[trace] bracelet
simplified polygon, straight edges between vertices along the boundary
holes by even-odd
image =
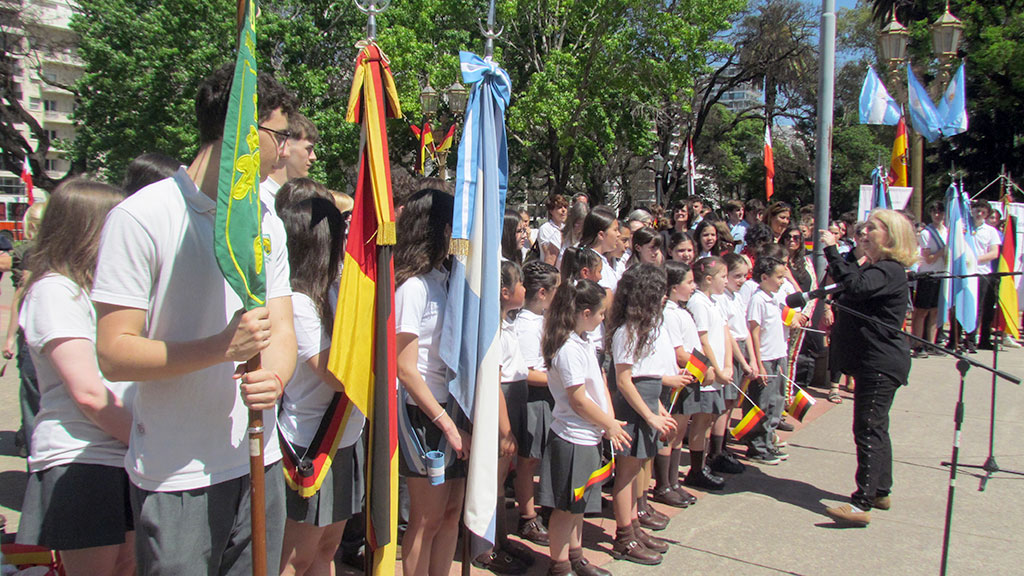
[[[284,390],[285,386],[282,379],[276,372],[272,372],[272,373],[274,377],[278,382],[280,386],[280,395],[283,395]]]
[[[432,417],[431,423],[436,423],[440,418],[446,414],[446,411],[442,409],[442,410],[438,415],[433,418]]]

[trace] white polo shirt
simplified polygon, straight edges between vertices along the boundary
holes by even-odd
[[[267,211],[277,217],[276,202],[276,197],[277,193],[283,185],[278,183],[269,176],[260,185],[260,199]]]
[[[725,369],[724,365],[726,350],[726,332],[727,328],[725,319],[718,306],[703,292],[696,290],[687,303],[687,308],[693,317],[698,333],[706,332],[711,350],[714,355],[714,359],[720,368]],[[706,386],[701,386],[702,390],[722,387],[717,383],[710,383],[705,379]]]
[[[677,374],[679,370],[676,360],[675,351],[669,332],[663,321],[654,331],[653,339],[645,355],[641,357],[637,357],[635,346],[629,346],[628,339],[628,332],[625,326],[618,327],[612,337],[612,353],[615,364],[631,365],[631,377],[655,377],[659,378],[666,375]]]
[[[751,297],[747,312],[748,322],[755,322],[760,328],[759,336],[760,342],[760,354],[762,362],[782,358],[787,355],[788,341],[786,336],[782,319],[780,306],[775,297],[760,289]]]
[[[214,255],[215,202],[200,191],[182,167],[174,176],[145,187],[116,206],[108,216],[101,237],[96,277],[91,295],[92,301],[147,311],[143,337],[160,341],[191,341],[220,334],[243,304],[221,274]],[[206,487],[249,474],[247,427],[248,411],[241,398],[238,382],[232,377],[237,365],[227,362],[173,378],[138,382],[132,408],[134,422],[125,466],[132,482],[145,491],[171,492]],[[268,300],[291,296],[287,251],[283,228],[277,225],[263,227],[264,238],[269,240],[270,253],[264,253]],[[275,410],[266,410],[264,415],[265,463],[270,464],[280,459]]]
[[[440,343],[447,297],[447,272],[436,268],[427,273],[407,279],[395,292],[395,306],[396,334],[406,333],[415,335],[418,339],[418,351],[417,366],[429,389],[437,402],[444,404],[448,399],[448,369],[440,355]],[[407,399],[408,404],[416,404],[410,394]]]
[[[541,225],[537,233],[537,242],[543,253],[543,247],[546,245],[552,245],[559,249],[560,254],[562,250],[562,226],[557,225],[550,220]]]
[[[975,230],[974,238],[979,256],[984,254],[990,250],[992,246],[999,246],[1002,242],[999,232],[993,227],[987,224],[983,224]],[[993,270],[993,264],[998,265],[998,258],[982,263],[978,263],[977,268],[978,273],[991,273]]]
[[[568,442],[579,445],[598,445],[605,432],[602,428],[579,415],[569,403],[568,389],[583,385],[587,397],[606,413],[611,412],[603,376],[592,343],[583,339],[573,331],[566,342],[557,352],[551,362],[551,368],[548,373],[548,385],[555,402],[552,415],[551,431]]]

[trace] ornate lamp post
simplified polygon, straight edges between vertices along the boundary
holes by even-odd
[[[468,96],[468,92],[464,86],[456,80],[452,85],[445,89],[443,94],[439,94],[429,83],[420,91],[421,110],[429,121],[437,114],[440,101],[443,97],[447,104],[448,110],[452,116],[456,127],[464,113]],[[441,147],[441,142],[447,131],[432,130],[433,139],[439,176],[448,181],[447,158],[451,147]]]
[[[659,206],[663,206],[663,189],[664,185],[663,178],[663,174],[667,161],[659,152],[656,152],[652,160],[652,167],[654,171],[655,179],[655,203]]]
[[[894,94],[901,103],[907,104],[906,83],[901,78],[900,70],[906,61],[906,51],[909,40],[909,32],[896,18],[894,10],[891,20],[879,33],[879,45],[882,58],[887,62],[889,83],[895,89]],[[950,13],[948,1],[944,12],[931,26],[932,45],[933,53],[939,63],[938,85],[943,86],[949,81],[951,68],[959,49],[964,25],[960,20]],[[909,208],[920,219],[922,210],[923,180],[924,140],[922,136],[913,131],[911,146],[911,184],[914,189]]]

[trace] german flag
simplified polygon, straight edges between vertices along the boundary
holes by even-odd
[[[377,45],[371,42],[363,48],[357,59],[347,115],[348,122],[361,123],[363,148],[360,153],[358,177],[341,282],[328,367],[345,385],[348,398],[370,421],[367,437],[366,501],[367,543],[373,554],[372,575],[394,574],[397,548],[397,482],[398,478],[396,360],[392,247],[396,237],[385,117],[401,117],[398,95],[387,61]]]
[[[1000,278],[997,295],[999,313],[995,317],[994,328],[1015,339],[1020,338],[1020,313],[1018,309],[1016,282],[1017,277],[1007,274],[1015,271],[1016,257],[1015,243],[1016,235],[1015,218],[1007,214],[1003,234],[1004,240],[1002,245],[998,262],[998,272],[1006,274]],[[1003,214],[1008,213],[1005,200]]]
[[[447,133],[438,146],[437,144],[436,151],[438,152],[442,152],[446,151],[451,148],[453,142],[456,129],[456,125],[454,123],[449,129]]]
[[[584,486],[578,487],[573,489],[574,501],[579,501],[590,487],[601,483],[608,479],[612,476],[614,469],[614,456],[609,461],[609,462],[591,474]]]
[[[425,176],[426,158],[434,156],[434,144],[432,128],[427,120],[422,127],[410,125],[410,129],[419,140],[419,144],[417,160],[417,172]]]
[[[741,441],[757,427],[763,422],[766,417],[765,413],[756,405],[747,412],[741,420],[731,431],[732,434],[737,441]]]
[[[353,412],[353,405],[344,393],[336,392],[323,416],[307,454],[313,455],[307,460],[295,452],[290,443],[281,438],[282,457],[286,483],[290,489],[295,490],[302,498],[310,498],[318,492],[331,466],[339,444],[345,432]]]
[[[796,318],[797,311],[792,308],[788,306],[784,306],[781,311],[782,321],[785,326],[791,326]]]
[[[814,243],[813,239],[805,239],[804,242],[805,251],[810,252],[812,252],[814,248]]]
[[[796,392],[793,396],[792,402],[787,406],[786,411],[797,420],[802,422],[804,418],[809,411],[811,407],[815,404],[815,400],[803,390],[798,388]]]
[[[692,375],[697,379],[698,383],[703,383],[707,372],[709,360],[701,351],[695,348],[691,353],[684,370]]]

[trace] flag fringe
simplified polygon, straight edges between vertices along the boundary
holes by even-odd
[[[454,238],[450,242],[450,254],[455,256],[468,257],[470,250],[470,244],[468,239]]]

